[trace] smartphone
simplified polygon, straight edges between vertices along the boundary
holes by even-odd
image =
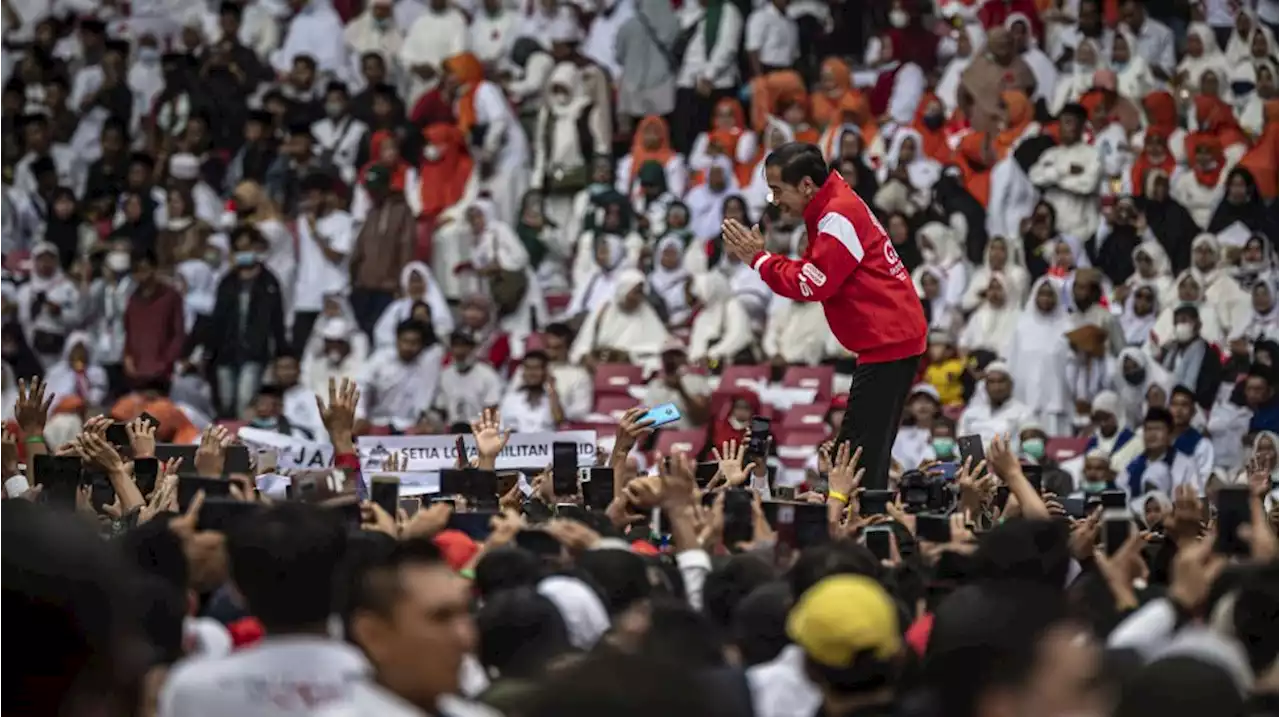
[[[768,445],[771,429],[771,419],[761,416],[752,416],[749,424],[750,428],[747,451],[747,456],[758,457],[763,457],[767,455]]]
[[[387,514],[393,518],[397,515],[397,509],[399,501],[400,479],[393,476],[380,475],[372,478],[370,486],[370,500],[384,510]]]
[[[255,503],[249,503],[225,497],[206,498],[198,517],[197,529],[201,531],[229,532],[236,524],[260,510],[260,506]]]
[[[522,475],[520,471],[504,471],[496,474],[496,491],[499,496],[504,496],[517,486]]]
[[[673,403],[666,403],[652,407],[644,414],[640,418],[641,421],[647,420],[650,421],[649,427],[655,428],[670,424],[680,420],[682,416],[677,406]]]
[[[155,428],[158,432],[161,426],[161,422],[155,417],[147,412],[144,411],[137,416],[141,420]]]
[[[614,482],[614,472],[612,468],[591,468],[588,473],[588,480],[582,483],[583,498],[587,508],[604,511],[613,500]]]
[[[858,498],[859,512],[860,515],[880,515],[887,513],[887,505],[895,496],[897,492],[890,490],[868,490],[862,492]]]
[[[497,486],[497,476],[496,471],[475,469],[468,469],[465,489],[462,494],[472,503],[473,507],[484,508],[496,508],[498,499]]]
[[[824,544],[830,541],[830,532],[828,527],[826,506],[821,504],[797,503],[792,506],[794,510],[794,525],[796,548],[803,549],[816,545]]]
[[[455,436],[455,444],[456,460],[460,461],[462,466],[466,467],[470,465],[466,450],[464,437],[461,433]]]
[[[946,480],[954,480],[960,466],[954,462],[944,462],[933,467],[930,471],[937,471],[940,476]]]
[[[468,490],[469,480],[468,474],[471,469],[440,469],[439,486],[439,494],[451,496],[464,494]]]
[[[558,557],[561,552],[561,544],[548,532],[541,530],[519,530],[516,535],[516,543],[518,547],[527,550],[541,557]]]
[[[74,510],[76,505],[77,490],[82,480],[82,462],[79,457],[38,454],[33,457],[32,477],[35,485],[43,486],[40,497],[40,501],[47,504]]]
[[[552,446],[552,488],[555,496],[569,496],[578,495],[577,444],[569,442],[555,442]]]
[[[159,469],[159,461],[155,458],[136,458],[134,461],[134,471],[135,481],[139,489],[144,497],[149,495],[155,488],[158,477]]]
[[[216,497],[230,497],[231,482],[225,479],[190,476],[188,477],[179,477],[178,486],[178,503],[180,511],[185,512],[199,490],[205,490],[206,499]]]
[[[778,486],[773,491],[776,500],[787,501],[794,501],[796,495],[795,486]]]
[[[863,532],[864,540],[867,547],[877,559],[884,560],[891,559],[891,549],[892,527],[885,525],[874,525],[866,528]]]
[[[82,484],[87,484],[91,491],[90,502],[95,510],[100,510],[102,506],[115,504],[117,496],[108,476],[100,471],[85,471],[82,475]]]
[[[1024,475],[1033,488],[1038,494],[1043,492],[1043,470],[1042,466],[1033,464],[1022,464],[1021,468]]]
[[[695,480],[697,485],[703,489],[707,486],[719,471],[719,463],[715,461],[704,461],[698,463],[695,469]]]
[[[398,502],[398,506],[400,510],[404,511],[407,517],[412,518],[420,510],[421,504],[421,499],[419,496],[401,497]]]
[[[1220,488],[1215,501],[1217,513],[1217,530],[1214,548],[1214,552],[1223,555],[1248,555],[1250,551],[1249,543],[1239,537],[1239,527],[1250,523],[1252,518],[1248,486],[1231,485]]]
[[[1127,493],[1121,490],[1109,490],[1100,493],[1101,506],[1105,509],[1123,509],[1128,507]]]
[[[363,518],[360,503],[354,496],[345,496],[339,498],[331,499],[323,503],[324,507],[337,511],[341,517],[343,522],[349,529],[356,530],[361,529]]]
[[[1008,503],[1009,497],[1011,493],[1009,487],[1005,485],[998,485],[993,503],[994,507],[1002,511],[1004,510]]]
[[[105,433],[106,440],[113,445],[122,448],[131,446],[131,442],[128,434],[126,422],[115,421],[107,429]]]
[[[1123,509],[1107,509],[1103,517],[1103,532],[1104,548],[1107,555],[1112,555],[1118,551],[1129,538],[1133,527],[1127,511]]]
[[[951,531],[948,517],[943,515],[916,514],[916,537],[921,540],[936,543],[949,543],[951,539]]]
[[[1071,518],[1080,519],[1086,517],[1086,499],[1082,496],[1070,496],[1059,499],[1067,516]]]
[[[575,503],[558,503],[555,507],[555,512],[557,517],[570,519],[585,523],[588,519],[588,513],[586,509]]]
[[[256,459],[256,470],[258,474],[269,473],[275,473],[278,468],[278,451],[275,449],[261,449],[257,452]]]
[[[743,542],[750,542],[754,536],[753,517],[753,507],[754,497],[752,491],[742,488],[736,488],[725,491],[723,541],[726,546],[732,547]]]
[[[984,445],[981,436],[977,434],[971,434],[956,438],[960,457],[960,466],[968,462],[972,468],[977,466],[979,462],[985,459]]]
[[[1085,513],[1086,517],[1091,515],[1096,511],[1104,508],[1103,501],[1099,494],[1091,494],[1086,497],[1085,504]]]
[[[446,528],[460,531],[477,542],[482,542],[487,538],[490,532],[490,522],[497,513],[489,512],[456,513],[450,515]]]

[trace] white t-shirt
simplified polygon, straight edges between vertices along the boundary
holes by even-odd
[[[367,660],[356,648],[340,641],[318,636],[281,636],[266,638],[256,645],[220,658],[184,660],[175,667],[158,697],[157,717],[276,717],[311,714],[323,708],[349,700],[354,686],[362,681],[371,669]]]
[[[771,2],[753,11],[748,19],[746,29],[745,49],[749,52],[759,52],[760,62],[764,65],[774,67],[783,67],[793,65],[799,53],[799,36],[796,22],[778,9]]]
[[[293,307],[296,312],[320,312],[323,307],[323,296],[332,293],[345,293],[350,283],[349,258],[354,245],[353,221],[350,215],[343,211],[335,211],[315,221],[316,232],[331,249],[342,254],[342,259],[335,264],[325,256],[305,219],[297,223],[298,238],[298,264]]]

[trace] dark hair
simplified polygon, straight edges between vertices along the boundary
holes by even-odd
[[[1178,384],[1171,389],[1169,399],[1171,404],[1173,396],[1184,396],[1190,400],[1194,405],[1196,401],[1196,396],[1194,391],[1182,384]]]
[[[236,245],[237,241],[243,237],[248,237],[251,246],[256,245],[265,245],[268,243],[260,231],[252,225],[244,224],[236,227],[232,230],[230,243],[233,248]]]
[[[1068,116],[1073,117],[1082,123],[1088,119],[1088,111],[1083,105],[1076,103],[1069,103],[1062,108],[1059,114],[1059,120]]]
[[[317,67],[317,61],[309,54],[301,53],[294,56],[291,64],[301,63],[309,67],[314,72]]]
[[[542,564],[538,556],[527,550],[514,547],[506,547],[487,553],[476,565],[473,586],[481,599],[486,601],[498,593],[519,587],[535,585],[543,576]]]
[[[147,264],[153,267],[157,265],[158,261],[156,253],[154,249],[149,247],[143,247],[135,250],[132,255],[132,265],[135,269],[141,264]]]
[[[1240,692],[1229,672],[1216,664],[1196,657],[1179,655],[1160,659],[1143,668],[1123,685],[1118,701],[1112,713],[1115,717],[1136,717],[1140,715],[1167,715],[1174,717],[1211,714],[1217,717],[1244,717],[1250,713]]]
[[[347,598],[348,615],[357,611],[366,611],[385,616],[389,615],[401,594],[400,569],[407,566],[438,566],[447,567],[439,549],[432,541],[423,539],[410,539],[390,546],[374,548],[365,552],[363,564],[351,565],[350,592]]]
[[[1175,322],[1181,318],[1188,318],[1200,323],[1200,313],[1197,307],[1191,304],[1183,304],[1175,308],[1173,315]]]
[[[785,625],[792,602],[790,585],[780,580],[767,583],[758,587],[739,601],[734,611],[732,619],[732,640],[737,647],[745,665],[749,666],[773,660],[790,642]]]
[[[313,171],[306,175],[301,182],[301,188],[303,192],[319,191],[329,193],[334,191],[334,178],[327,173],[322,171]],[[309,130],[306,134],[310,136]]]
[[[766,158],[765,167],[779,167],[782,181],[787,184],[797,185],[806,177],[810,179],[818,186],[822,186],[829,175],[830,171],[820,149],[812,144],[798,142],[788,142],[775,150]]]
[[[573,329],[568,324],[561,322],[555,322],[545,326],[544,333],[560,338],[567,342],[572,342],[574,335]]]
[[[184,627],[188,604],[186,591],[170,584],[167,580],[148,574],[136,580],[133,586],[133,598],[140,614],[142,631],[148,639],[153,651],[151,658],[152,664],[171,665],[184,656]]]
[[[241,19],[244,9],[241,3],[230,0],[223,0],[219,8],[219,16],[226,16],[228,15],[233,16],[237,19]]]
[[[827,577],[846,574],[859,575],[879,579],[881,571],[878,559],[866,547],[851,540],[840,540],[828,544],[809,548],[802,551],[793,565],[788,576],[793,599],[798,599],[811,587]]]
[[[1064,522],[1024,519],[1000,524],[983,536],[973,556],[973,563],[978,576],[992,580],[1015,581],[1038,584],[1060,590],[1065,583],[1070,563],[1068,544],[1069,533]]]
[[[350,96],[349,90],[345,83],[338,81],[331,81],[327,84],[325,92],[326,96],[335,93],[339,93],[346,97]]]
[[[527,362],[530,360],[540,360],[544,365],[550,362],[547,354],[541,350],[533,350],[527,352],[523,358],[522,363]]]
[[[589,715],[609,715],[613,717],[705,717],[723,714],[710,699],[710,693],[691,671],[643,656],[630,655],[611,650],[600,651],[554,675],[540,685],[534,694],[523,706],[521,713],[525,717],[585,717]],[[589,551],[593,553],[621,551]]]
[[[336,512],[305,504],[288,502],[276,505],[262,512],[252,521],[245,521],[227,534],[226,546],[232,580],[245,601],[247,609],[262,622],[268,632],[283,632],[323,625],[336,606],[333,578],[346,546],[346,531]]]
[[[1173,425],[1173,419],[1171,413],[1167,408],[1158,406],[1149,408],[1143,419],[1143,424],[1152,423],[1163,423],[1167,428],[1171,429]]]
[[[610,615],[618,615],[637,601],[650,597],[652,590],[645,562],[640,556],[625,550],[594,550],[585,552],[579,559],[578,566],[602,591],[602,598]]]
[[[770,563],[751,553],[742,553],[732,557],[707,575],[703,591],[704,610],[713,621],[722,628],[727,628],[739,603],[757,588],[776,579],[776,572]]]
[[[429,335],[427,327],[420,321],[413,319],[407,319],[399,324],[396,329],[396,336],[398,337],[407,332],[414,332],[418,333],[421,340],[425,343]]]
[[[686,601],[672,598],[662,598],[652,600],[649,628],[641,639],[640,654],[693,670],[699,670],[724,666],[723,634],[706,614],[692,609]]]
[[[148,573],[164,580],[174,587],[185,591],[189,583],[189,568],[181,538],[168,527],[168,519],[157,517],[126,532],[118,541],[121,553],[127,561],[136,566],[144,573]]]
[[[530,586],[524,586],[500,592],[487,598],[475,619],[480,640],[476,656],[486,668],[496,668],[503,678],[536,678],[542,675],[548,666],[555,658],[573,651],[564,619],[555,604]]]

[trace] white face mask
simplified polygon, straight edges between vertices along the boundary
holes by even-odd
[[[888,18],[892,27],[900,29],[906,27],[910,20],[909,14],[903,10],[895,8],[888,13]]]
[[[341,351],[335,350],[326,352],[326,357],[332,365],[338,365],[344,360],[345,356]]]
[[[1190,341],[1195,335],[1195,330],[1194,325],[1187,323],[1179,323],[1175,325],[1174,333],[1176,341],[1183,342]]]
[[[439,148],[433,144],[428,144],[424,146],[423,153],[425,160],[433,162],[438,161],[441,155]]]
[[[117,274],[121,274],[128,271],[131,265],[131,259],[130,254],[120,251],[114,251],[107,254],[104,263],[108,269]]]

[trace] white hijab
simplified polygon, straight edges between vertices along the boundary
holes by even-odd
[[[641,302],[640,306],[630,313],[625,313],[621,307],[623,299],[637,287],[646,285],[645,275],[637,269],[628,268],[620,272],[616,280],[613,299],[603,303],[590,313],[580,330],[571,352],[571,361],[578,362],[601,347],[628,351],[634,363],[650,360],[656,360],[669,335],[660,317],[647,302]]]
[[[905,165],[912,187],[917,190],[930,190],[941,176],[941,164],[924,154],[924,142],[919,132],[913,129],[900,127],[894,134],[885,161],[877,172],[879,182],[884,184],[890,170],[899,168],[902,145],[909,139],[913,141],[915,149],[915,158],[909,163]]]
[[[649,286],[651,291],[663,301],[668,313],[668,325],[681,325],[688,319],[689,309],[685,289],[691,275],[683,266],[684,243],[677,235],[669,234],[658,241],[655,247],[653,268],[649,275]],[[680,251],[682,259],[674,269],[667,269],[660,264],[660,257],[668,248],[674,248]]]
[[[1003,274],[995,273],[987,276],[986,285],[997,283],[1004,289],[1006,297],[1004,305],[1000,307],[993,306],[986,298],[968,319],[965,334],[980,337],[980,341],[964,347],[969,350],[983,348],[996,352],[1008,345],[1015,330],[1022,312],[1018,300],[1010,286],[1013,282]]]
[[[1073,404],[1066,378],[1067,359],[1070,354],[1064,335],[1073,328],[1073,320],[1062,297],[1063,293],[1058,279],[1046,276],[1036,281],[1032,286],[1011,338],[1009,348],[1001,354],[1008,364],[1014,383],[1014,396],[1034,411],[1061,414],[1069,413]],[[1051,287],[1056,300],[1054,307],[1047,313],[1041,313],[1036,304],[1036,295],[1042,285]]]
[[[1141,425],[1147,409],[1146,395],[1152,386],[1159,386],[1167,393],[1172,388],[1170,375],[1159,363],[1153,360],[1144,352],[1136,348],[1131,347],[1121,350],[1116,359],[1115,369],[1112,373],[1117,394],[1128,425]],[[1124,359],[1132,359],[1145,373],[1141,380],[1132,384],[1124,375]]]
[[[1194,22],[1188,25],[1187,36],[1195,35],[1199,38],[1204,49],[1199,57],[1193,57],[1186,52],[1177,68],[1177,73],[1186,73],[1188,89],[1198,93],[1201,78],[1206,71],[1214,71],[1218,76],[1220,88],[1226,89],[1229,69],[1226,59],[1219,48],[1213,31],[1206,23]]]
[[[1148,282],[1139,281],[1134,283],[1124,303],[1123,312],[1119,318],[1119,323],[1126,345],[1132,347],[1140,347],[1148,340],[1158,318],[1162,299],[1162,295],[1156,286]],[[1153,306],[1151,312],[1142,316],[1137,315],[1134,308],[1136,293],[1145,288],[1153,293]]]
[[[958,91],[963,73],[980,53],[986,42],[985,30],[980,23],[965,23],[963,30],[968,36],[971,48],[969,54],[964,57],[957,55],[948,62],[935,89],[935,93],[943,103],[949,116],[958,106]]]
[[[739,194],[739,188],[732,163],[728,158],[721,155],[712,158],[706,173],[709,178],[712,170],[718,167],[722,170],[725,181],[724,187],[719,190],[712,189],[708,180],[689,191],[684,200],[690,215],[689,227],[695,237],[704,240],[719,236],[721,223],[723,219],[723,206],[726,199],[730,196]]]
[[[1173,277],[1170,261],[1162,245],[1155,241],[1144,241],[1132,250],[1131,257],[1135,265],[1135,272],[1126,279],[1126,284],[1135,287],[1141,284],[1153,285],[1157,291],[1157,297],[1162,304],[1172,302],[1174,291]],[[1139,256],[1145,256],[1151,259],[1153,270],[1151,276],[1143,276],[1136,267]]]
[[[430,308],[433,328],[438,338],[444,341],[454,329],[454,320],[451,310],[430,269],[424,262],[412,261],[405,265],[400,272],[400,286],[402,297],[392,302],[383,312],[377,321],[373,333],[375,344],[378,348],[394,345],[397,326],[411,316],[414,303],[423,302]],[[421,276],[426,286],[425,292],[422,296],[415,298],[408,295],[410,278],[416,274]]]

